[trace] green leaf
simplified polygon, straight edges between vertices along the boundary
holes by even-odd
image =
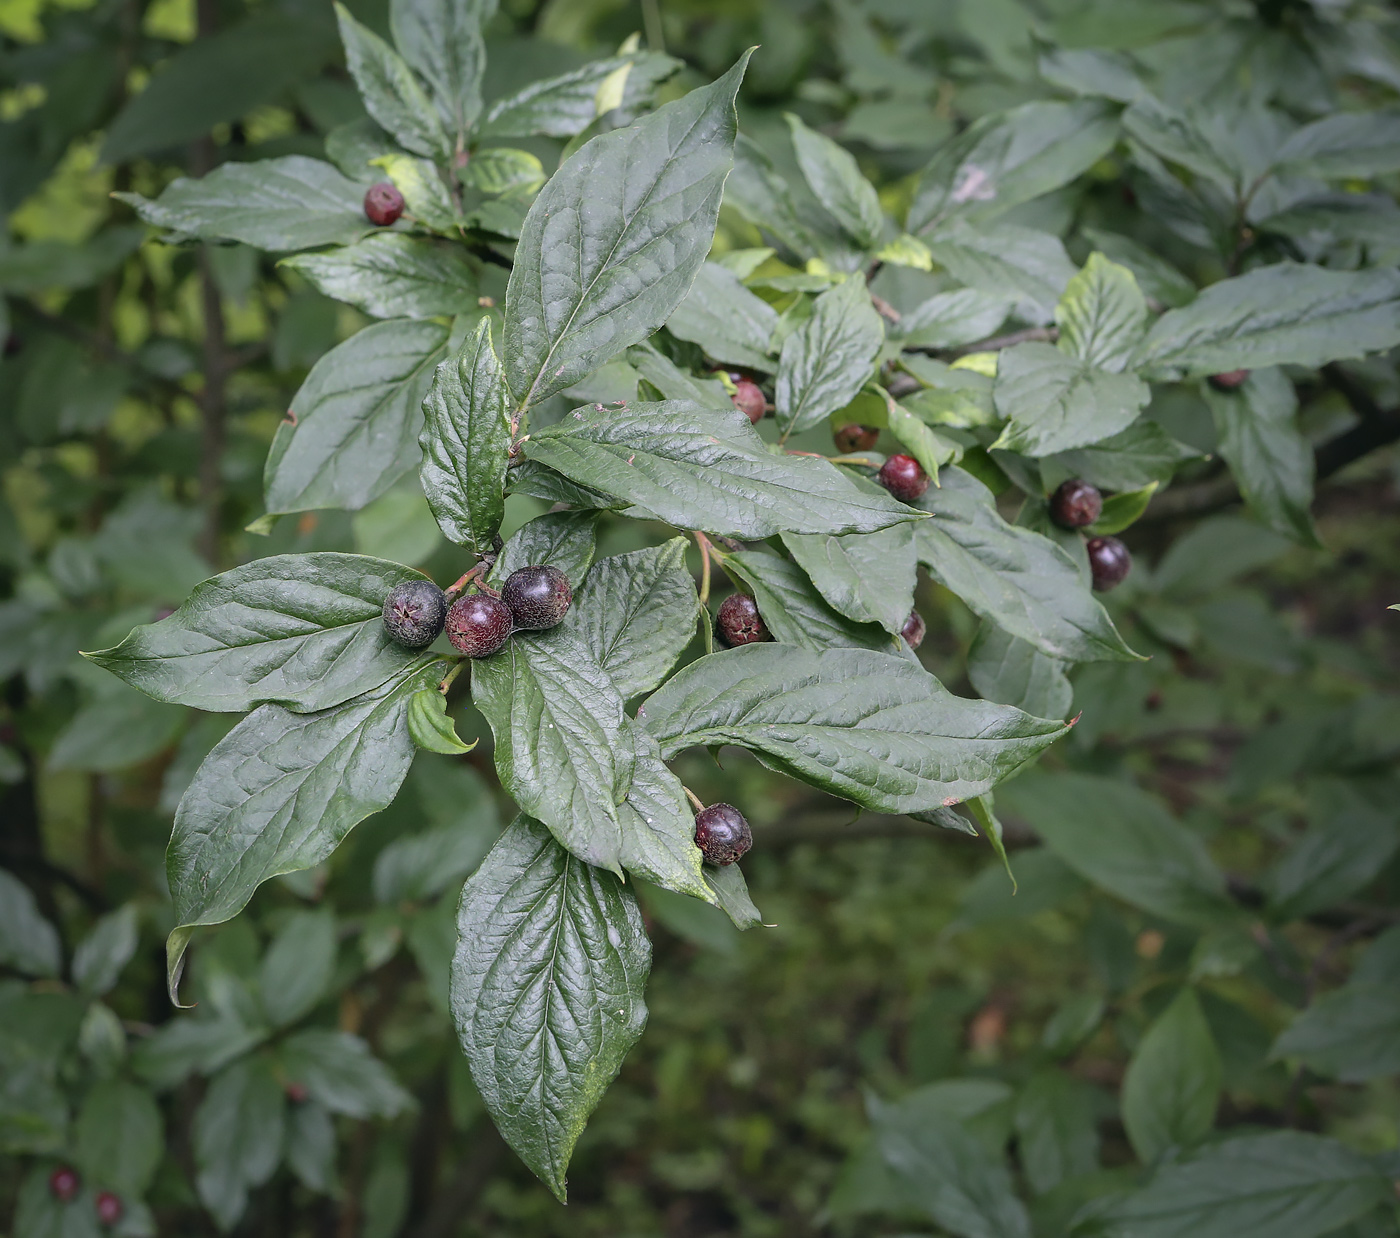
[[[1278,922],[1301,918],[1337,905],[1362,890],[1380,874],[1400,844],[1400,833],[1392,816],[1378,812],[1357,795],[1343,793],[1342,785],[1319,782],[1313,790],[1309,829],[1286,850],[1275,865],[1263,875],[1262,884],[1267,893],[1270,915]]]
[[[46,763],[51,770],[71,769],[98,772],[111,771],[149,759],[168,746],[176,738],[181,720],[178,711],[168,709],[140,695],[112,685],[113,691],[108,691],[81,708],[54,739]]]
[[[968,675],[974,689],[984,699],[1016,707],[1036,717],[1063,718],[1070,709],[1073,691],[1065,672],[1065,663],[1038,650],[1035,646],[1008,633],[990,621],[982,620],[968,654]]]
[[[524,566],[552,566],[563,572],[576,590],[589,571],[595,553],[598,514],[590,511],[578,512],[549,512],[526,523],[505,543],[488,578],[491,583],[499,585],[513,572]]]
[[[914,526],[915,552],[936,579],[962,599],[974,612],[1053,657],[1066,661],[1131,660],[1137,657],[1125,644],[1100,603],[1093,597],[1073,560],[1053,541],[1027,529],[1009,525],[997,512],[990,491],[961,469],[948,469],[942,486],[932,487],[916,502],[934,518]]]
[[[965,288],[936,294],[905,314],[890,330],[904,348],[954,349],[990,337],[1004,322],[1011,307],[1011,300],[1004,294],[991,293],[973,288]]]
[[[1018,299],[1022,316],[1038,322],[1050,322],[1056,304],[1076,272],[1058,236],[1005,223],[984,229],[975,229],[962,219],[954,219],[931,234],[927,242],[934,261],[962,284],[992,295]]]
[[[177,1018],[167,1022],[151,1036],[137,1043],[132,1050],[132,1064],[138,1075],[159,1090],[175,1087],[195,1072],[210,1074],[255,1048],[267,1038],[269,1029],[246,1027],[235,1012],[219,1012],[210,1017]]]
[[[1169,481],[1181,463],[1201,454],[1170,437],[1156,422],[1142,419],[1117,434],[1087,446],[1041,458],[1042,473],[1052,467],[1060,471],[1064,477],[1079,477],[1105,490],[1130,491]]]
[[[779,324],[778,314],[770,305],[748,289],[733,272],[717,263],[707,261],[700,268],[690,289],[666,320],[666,327],[673,336],[699,345],[712,360],[768,373],[775,368],[770,352],[770,342]],[[700,401],[710,407],[715,407],[714,401]]]
[[[397,837],[376,856],[370,885],[377,903],[388,906],[403,902],[428,902],[451,885],[459,882],[476,867],[501,832],[494,798],[480,775],[463,763],[425,761],[410,775],[409,786],[425,804],[433,828]]]
[[[373,164],[381,168],[405,199],[405,215],[426,227],[448,236],[455,236],[464,222],[436,165],[430,160],[394,152],[374,158]]]
[[[963,451],[961,443],[940,433],[926,424],[923,418],[901,404],[891,402],[887,410],[888,428],[904,449],[917,460],[929,476],[935,486],[939,485],[939,473],[943,467],[962,458]]]
[[[1314,1071],[1349,1084],[1400,1073],[1400,994],[1392,983],[1359,983],[1355,981],[1322,997],[1305,1009],[1274,1043],[1272,1058],[1297,1058]]]
[[[376,688],[414,663],[420,654],[396,644],[383,629],[382,602],[395,585],[424,578],[410,568],[364,556],[319,551],[311,554],[271,556],[231,570],[200,584],[180,608],[159,623],[138,627],[117,646],[83,656],[158,700],[210,711],[241,712],[263,703],[277,703],[300,712],[325,709]]]
[[[1144,1164],[1154,1164],[1171,1148],[1188,1148],[1203,1141],[1213,1127],[1222,1087],[1223,1071],[1220,1055],[1194,990],[1186,987],[1151,1025],[1135,1049],[1124,1077],[1121,1102],[1123,1122],[1136,1154]]]
[[[1113,262],[1131,270],[1143,294],[1169,307],[1181,307],[1194,299],[1197,291],[1195,284],[1184,274],[1154,251],[1129,238],[1094,227],[1085,227],[1080,230],[1086,240]]]
[[[894,654],[840,648],[817,653],[783,644],[753,644],[709,655],[687,665],[645,703],[644,722],[668,757],[690,746],[732,744],[752,750],[766,766],[874,810],[901,813],[925,810],[981,794],[1009,776],[1067,730],[1061,723],[1036,720],[1009,708],[955,697],[918,665]]]
[[[1085,529],[1089,536],[1101,536],[1117,534],[1135,523],[1145,512],[1159,485],[1154,482],[1141,488],[1107,496],[1104,500],[1100,518]]]
[[[775,391],[776,417],[783,437],[810,429],[830,414],[850,403],[869,379],[884,338],[882,321],[872,306],[864,278],[857,273],[815,299],[811,315],[783,344]]]
[[[476,275],[460,247],[450,247],[434,241],[384,231],[349,246],[318,253],[299,254],[281,263],[297,270],[327,296],[351,304],[375,318],[428,318],[472,312],[477,309],[478,291]]]
[[[448,755],[461,755],[473,751],[479,741],[475,740],[469,744],[462,742],[448,713],[446,698],[438,688],[423,688],[413,694],[409,701],[407,719],[409,734],[418,747],[427,751]]]
[[[1337,112],[1298,129],[1281,146],[1274,160],[1276,170],[1331,179],[1380,177],[1400,170],[1400,139],[1396,136],[1400,125],[1400,112],[1392,108],[1355,112]]]
[[[679,779],[662,761],[657,741],[641,727],[629,725],[626,729],[635,747],[635,768],[633,782],[619,813],[622,821],[621,864],[631,872],[667,890],[711,903],[719,900],[704,876],[712,869],[702,866],[702,855],[695,842],[695,813]]]
[[[539,158],[527,151],[500,147],[480,150],[472,156],[465,171],[466,181],[475,188],[486,194],[533,194],[543,185],[547,177]]]
[[[1087,880],[1123,900],[1174,923],[1197,925],[1213,923],[1233,912],[1225,891],[1225,879],[1198,838],[1169,814],[1158,801],[1129,783],[1106,777],[1068,773],[1045,775],[1036,773],[1003,787],[997,796],[1004,813],[1025,818],[1057,856]]]
[[[1320,543],[1310,510],[1313,496],[1314,458],[1311,446],[1298,427],[1298,401],[1292,383],[1280,367],[1252,371],[1242,386],[1232,391],[1218,391],[1208,383],[1202,387],[1219,435],[1219,453],[1228,463],[1249,508],[1270,528],[1302,544],[1317,547]]]
[[[348,67],[370,115],[407,150],[419,155],[442,160],[450,158],[454,149],[454,141],[444,129],[442,118],[408,65],[390,46],[352,16],[341,4],[337,3],[335,9]],[[460,46],[436,48],[439,55],[472,55],[471,50]],[[413,44],[418,47],[417,32]]]
[[[1110,151],[1118,136],[1117,110],[1095,99],[1072,102],[1038,102],[982,117],[942,148],[921,176],[905,226],[910,233],[922,233],[950,218],[987,219],[1069,183]]]
[[[1132,272],[1096,252],[1091,255],[1081,271],[1069,284],[1056,308],[1056,321],[1060,329],[1059,348],[1068,355],[1110,373],[1119,373],[1127,367],[1138,344],[1146,330],[1147,304]]]
[[[449,329],[438,322],[398,319],[377,323],[353,335],[317,361],[290,407],[296,424],[282,423],[267,460],[264,479],[266,507],[271,514],[325,507],[361,508],[390,488],[397,479],[418,464],[423,405],[437,365],[445,358]]]
[[[682,62],[654,52],[641,52],[598,60],[563,75],[532,82],[516,93],[492,103],[479,130],[483,137],[540,135],[557,138],[572,138],[583,132],[598,117],[599,89],[620,70],[627,69],[621,106],[623,113],[634,113],[646,103],[657,84],[673,74]]]
[[[783,534],[783,543],[825,599],[837,611],[858,623],[878,623],[890,634],[898,634],[912,611],[917,562],[911,525],[900,525],[874,534],[837,536]]]
[[[1130,427],[1150,398],[1150,387],[1133,373],[1110,373],[1069,356],[1052,345],[1036,342],[1018,344],[1000,354],[994,393],[997,410],[1009,423],[993,447],[1035,457],[1049,455],[1098,442]]]
[[[164,1151],[164,1135],[161,1114],[149,1090],[124,1080],[106,1079],[95,1082],[84,1099],[76,1124],[76,1158],[78,1165],[93,1185],[137,1197],[144,1195],[151,1183]]]
[[[625,700],[654,689],[665,678],[694,636],[699,603],[693,579],[685,564],[686,539],[677,537],[659,546],[607,558],[596,563],[579,589],[564,624],[580,638]]]
[[[885,220],[876,189],[862,174],[854,157],[831,139],[810,129],[795,115],[787,112],[786,117],[799,167],[814,195],[850,238],[863,250],[871,250],[878,244],[885,227]]]
[[[464,343],[460,353],[437,366],[432,386],[424,402],[425,423],[419,441],[422,453],[420,476],[424,493],[445,537],[481,555],[490,552],[504,515],[504,488],[511,444],[511,425],[501,364],[493,346],[489,319],[482,319],[474,338]]]
[[[246,1210],[249,1190],[270,1180],[282,1155],[286,1105],[282,1089],[264,1056],[250,1056],[230,1065],[214,1077],[194,1116],[193,1137],[197,1193],[222,1232],[230,1231]]]
[[[585,1122],[645,1025],[643,993],[651,953],[633,893],[614,876],[583,863],[557,844],[544,827],[523,817],[516,820],[464,888],[458,916],[458,945],[452,968],[452,1013],[477,1088],[506,1140],[562,1202],[565,1195],[565,1168]]]
[[[1053,85],[1077,95],[1100,96],[1129,104],[1146,91],[1131,57],[1123,53],[1099,48],[1061,48],[1043,53],[1038,60],[1040,76]],[[1098,20],[1101,16],[1096,12],[1091,20]],[[1138,18],[1135,12],[1130,20]]]
[[[78,289],[94,284],[120,266],[143,242],[147,231],[138,225],[108,227],[81,245],[43,239],[0,250],[0,288],[12,293],[32,293],[54,288]],[[91,364],[80,352],[84,363]]]
[[[1332,1139],[1291,1130],[1233,1138],[1161,1169],[1147,1186],[1110,1210],[1108,1232],[1116,1238],[1304,1238],[1320,1238],[1370,1211],[1392,1195],[1389,1182],[1368,1159]]]
[[[278,705],[263,705],[245,718],[208,754],[180,803],[167,856],[167,874],[177,923],[166,944],[171,993],[178,981],[182,956],[194,925],[221,923],[237,914],[262,882],[273,876],[313,867],[328,856],[357,822],[391,803],[414,755],[404,716],[412,693],[441,679],[442,664],[426,655],[380,686],[337,706],[314,713],[294,714]]]
[[[1240,188],[1245,172],[1214,123],[1215,118],[1199,111],[1184,112],[1165,104],[1151,95],[1143,95],[1122,115],[1123,126],[1127,133],[1158,156],[1212,182],[1233,199]]]
[[[288,1080],[305,1087],[310,1097],[331,1112],[355,1119],[378,1117],[390,1118],[413,1107],[413,1098],[397,1082],[387,1066],[374,1057],[368,1045],[358,1037],[346,1032],[315,1029],[298,1032],[282,1043],[279,1054],[280,1067]]]
[[[441,124],[453,147],[464,147],[466,137],[481,112],[481,87],[486,65],[486,53],[481,27],[495,12],[496,0],[411,0],[391,0],[389,16],[394,41],[408,64],[426,80]]]
[[[1359,243],[1386,253],[1400,247],[1400,210],[1393,199],[1382,195],[1367,195],[1354,193],[1317,194],[1293,204],[1286,209],[1258,220],[1257,231],[1285,236],[1299,242],[1305,253],[1316,253],[1349,242]]]
[[[320,1194],[334,1194],[336,1186],[335,1165],[337,1148],[335,1128],[329,1112],[319,1103],[309,1100],[292,1106],[289,1112],[286,1139],[286,1160],[288,1168],[307,1189]]]
[[[622,699],[609,677],[577,635],[561,626],[546,632],[517,635],[498,654],[472,662],[472,697],[495,735],[495,765],[503,786],[523,809],[544,823],[570,851],[597,866],[619,872],[622,826],[617,805],[626,797],[633,775],[632,745],[627,741]]]
[[[1168,379],[1284,364],[1312,367],[1391,348],[1400,342],[1400,274],[1393,270],[1335,271],[1302,264],[1279,263],[1209,286],[1188,306],[1165,313],[1152,327],[1139,348],[1133,363],[1154,378]]]
[[[757,540],[784,532],[817,533],[873,532],[918,517],[907,507],[888,497],[864,493],[827,461],[813,456],[773,454],[739,410],[702,410],[682,400],[659,403],[634,403],[617,408],[584,407],[528,438],[525,454],[580,484],[612,494],[677,527]]]
[[[698,379],[679,367],[648,342],[628,349],[626,359],[642,378],[656,387],[664,399],[675,399],[691,401],[702,407],[724,409],[731,403],[720,382],[712,379]],[[697,279],[697,286],[704,278],[707,267],[703,267]]]
[[[284,1027],[296,1022],[311,1011],[322,998],[333,977],[337,954],[336,920],[328,909],[295,911],[285,920],[264,955],[259,974],[259,991],[263,1010],[274,1026]]]
[[[113,988],[123,970],[135,953],[139,938],[138,914],[135,904],[128,904],[99,919],[74,951],[71,968],[73,979],[81,992],[88,996],[100,996]]]
[[[752,901],[739,865],[735,863],[724,867],[704,866],[703,879],[714,896],[718,906],[729,916],[733,924],[742,931],[763,924],[762,916]]]
[[[40,914],[34,896],[24,884],[6,870],[0,869],[0,962],[25,975],[53,977],[58,975],[62,963],[60,940],[56,929]]]
[[[154,201],[127,192],[112,195],[130,204],[144,221],[182,235],[207,240],[233,240],[264,250],[284,251],[353,243],[372,229],[363,211],[364,186],[346,177],[329,163],[296,155],[247,163],[227,162],[201,179],[176,178]]]
[[[1018,1098],[1014,1121],[1017,1135],[1018,1154],[1028,1183],[1037,1195],[1043,1195],[1066,1180],[1094,1172],[1098,1167],[1099,1137],[1094,1089],[1061,1070],[1045,1069],[1033,1075]]]
[[[503,349],[509,388],[521,408],[566,388],[664,323],[685,295],[710,247],[736,132],[735,96],[749,58],[747,52],[724,78],[657,110],[632,126],[595,137],[565,162],[534,201],[522,231],[509,284]]]

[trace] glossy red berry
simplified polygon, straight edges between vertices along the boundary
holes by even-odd
[[[392,183],[382,182],[369,187],[364,198],[364,211],[368,219],[377,226],[390,226],[402,216],[405,206],[405,201],[401,192]]]
[[[772,640],[771,636],[752,597],[741,593],[735,593],[726,598],[719,608],[717,616],[717,631],[722,641],[730,647]]]
[[[1111,536],[1091,538],[1086,544],[1094,590],[1107,591],[1117,586],[1128,574],[1132,565],[1131,554],[1123,541]]]
[[[449,640],[454,647],[469,657],[476,658],[486,657],[496,652],[506,643],[514,627],[511,610],[502,600],[488,594],[476,593],[458,598],[449,609],[446,620],[446,628]]]
[[[918,649],[926,634],[926,623],[918,612],[914,609],[906,620],[901,630],[901,635],[907,643],[911,650]]]
[[[930,479],[918,461],[906,454],[897,454],[890,457],[879,471],[875,479],[896,498],[903,502],[910,503],[922,496],[928,488]]]
[[[878,440],[880,431],[877,427],[873,427],[851,423],[842,426],[833,431],[833,438],[837,449],[844,454],[873,450]]]
[[[733,805],[718,803],[700,810],[695,819],[695,843],[708,863],[718,866],[726,866],[734,863],[750,850],[753,840],[749,823]]]
[[[120,1198],[111,1192],[103,1191],[98,1194],[95,1199],[95,1208],[100,1222],[105,1226],[114,1226],[119,1222],[124,1212],[124,1207]]]
[[[409,648],[422,648],[432,643],[442,631],[447,610],[445,594],[430,580],[410,580],[402,582],[391,589],[384,602],[382,613],[385,629],[394,641]]]
[[[745,413],[751,423],[756,424],[764,417],[767,403],[763,392],[757,384],[748,379],[742,378],[735,382],[735,391],[731,398],[735,406]]]
[[[501,597],[513,616],[515,626],[520,629],[537,630],[552,628],[562,621],[572,602],[572,593],[570,583],[564,573],[551,566],[532,565],[518,569],[508,577],[502,589]]]
[[[1232,391],[1242,386],[1249,376],[1251,370],[1245,369],[1232,370],[1211,375],[1208,380],[1213,387],[1222,391]]]
[[[1049,499],[1050,518],[1059,526],[1070,529],[1084,528],[1098,520],[1102,512],[1103,500],[1100,491],[1091,484],[1080,479],[1070,479],[1060,485]]]
[[[75,1198],[80,1188],[80,1179],[75,1169],[71,1166],[63,1165],[53,1171],[49,1179],[49,1186],[51,1194],[61,1202],[68,1202]]]

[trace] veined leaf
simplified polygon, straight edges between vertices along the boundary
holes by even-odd
[[[855,275],[816,298],[811,315],[783,344],[775,392],[776,417],[784,436],[810,429],[830,414],[850,403],[872,375],[875,360],[884,339],[883,322],[872,307],[863,275]]]
[[[968,676],[977,694],[984,699],[1014,706],[1036,717],[1064,718],[1072,705],[1073,689],[1065,673],[1065,663],[1042,652],[1030,643],[1008,633],[985,618],[979,627],[968,654]]]
[[[695,813],[678,777],[662,762],[657,741],[640,726],[630,725],[626,728],[636,750],[633,782],[619,813],[623,823],[621,861],[625,868],[658,886],[717,905],[719,899],[705,878],[713,869],[702,865],[702,855],[695,842]]]
[[[407,721],[410,737],[419,748],[446,755],[459,755],[471,752],[479,741],[464,743],[457,734],[447,710],[446,699],[438,688],[423,688],[414,693],[409,701]]]
[[[976,288],[964,288],[936,294],[903,316],[891,331],[905,348],[957,348],[991,336],[1005,320],[1013,302],[1007,295],[982,291]]]
[[[833,609],[859,623],[877,623],[889,633],[898,634],[912,611],[917,571],[917,559],[911,525],[901,525],[874,534],[835,536],[783,534],[783,543]]]
[[[546,513],[526,523],[505,543],[488,578],[489,582],[498,586],[513,572],[524,566],[552,566],[563,572],[576,592],[588,573],[596,549],[597,513],[592,511],[564,511]]]
[[[1059,348],[1065,353],[1101,370],[1117,374],[1127,367],[1137,345],[1146,331],[1147,303],[1132,272],[1096,252],[1091,254],[1082,271],[1069,283],[1056,309],[1056,320],[1060,329]]]
[[[1076,271],[1058,237],[1044,232],[1003,223],[984,229],[975,229],[964,220],[956,218],[932,232],[926,239],[933,259],[961,283],[986,293],[1019,300],[1021,315],[1039,322],[1050,322],[1056,304]]]
[[[460,247],[442,245],[429,240],[383,231],[352,245],[323,252],[296,255],[281,264],[295,268],[325,295],[356,306],[377,319],[449,317],[475,311],[478,306],[477,276]]]
[[[452,155],[455,144],[443,127],[442,118],[408,65],[397,52],[370,30],[355,19],[343,5],[336,3],[335,10],[345,51],[347,65],[370,115],[407,150],[423,156],[444,160]],[[439,48],[440,53],[459,52],[460,48]]]
[[[769,352],[769,343],[779,323],[778,314],[769,304],[745,287],[735,274],[717,263],[706,262],[700,268],[688,292],[666,320],[666,327],[675,337],[699,344],[713,360],[742,366],[767,373],[775,368]]]
[[[1224,1077],[1221,1059],[1196,993],[1186,987],[1153,1023],[1136,1047],[1125,1074],[1122,1095],[1123,1122],[1135,1151],[1144,1164],[1152,1164],[1173,1147],[1188,1148],[1202,1141],[1213,1127]]]
[[[1042,458],[1042,471],[1053,465],[1065,477],[1080,477],[1103,489],[1113,491],[1130,491],[1169,480],[1183,461],[1197,457],[1200,453],[1171,438],[1156,422],[1141,418],[1127,429],[1108,438],[1084,447]]]
[[[885,227],[885,220],[876,189],[862,174],[854,157],[841,146],[824,135],[811,130],[796,116],[790,113],[784,116],[790,128],[793,145],[803,176],[817,199],[853,241],[863,250],[871,250],[878,244]]]
[[[1277,153],[1275,167],[1291,172],[1328,178],[1370,178],[1390,174],[1400,169],[1400,112],[1392,108],[1330,114],[1300,128],[1287,139]]]
[[[481,27],[496,11],[496,0],[391,0],[389,17],[394,40],[407,63],[427,81],[443,130],[454,146],[462,144],[481,111],[481,81],[485,70],[486,54]]]
[[[605,81],[622,69],[628,69],[620,107],[624,113],[633,113],[647,103],[657,84],[674,74],[682,62],[656,52],[639,52],[595,61],[569,73],[533,82],[490,106],[479,131],[485,137],[541,135],[566,139],[582,133],[598,115],[598,91]]]

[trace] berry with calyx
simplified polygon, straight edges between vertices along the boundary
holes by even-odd
[[[1091,538],[1086,545],[1094,590],[1107,591],[1117,586],[1128,574],[1132,565],[1131,554],[1123,541],[1111,536]]]
[[[752,597],[741,593],[735,593],[726,598],[719,608],[717,616],[717,631],[722,641],[730,647],[772,640],[771,636]]]
[[[922,617],[917,610],[912,610],[901,630],[901,635],[911,650],[918,649],[926,634],[926,624]]]
[[[484,593],[463,595],[454,602],[447,614],[446,627],[449,640],[454,647],[471,658],[482,658],[497,652],[508,640],[514,627],[511,610],[501,599]]]
[[[1242,386],[1249,376],[1251,370],[1245,369],[1238,369],[1210,375],[1208,380],[1211,386],[1221,391],[1232,391]]]
[[[99,1221],[105,1226],[114,1226],[119,1222],[124,1212],[124,1207],[120,1198],[112,1192],[102,1191],[95,1197],[95,1207]]]
[[[53,1171],[49,1179],[49,1186],[51,1194],[61,1202],[70,1202],[77,1194],[80,1187],[80,1181],[79,1176],[73,1166],[63,1165]]]
[[[844,454],[872,450],[878,442],[879,428],[852,423],[841,426],[833,431],[833,438],[837,449]]]
[[[702,809],[695,817],[695,843],[708,863],[718,866],[727,866],[734,863],[750,850],[753,840],[749,824],[743,815],[733,806],[725,803],[717,803]]]
[[[890,492],[895,498],[907,503],[912,502],[922,496],[928,488],[930,479],[918,461],[906,454],[897,454],[890,457],[878,472],[876,480]]]
[[[532,565],[518,569],[508,577],[501,591],[501,598],[513,616],[516,627],[529,630],[540,630],[552,628],[562,621],[572,602],[572,593],[570,583],[564,573],[551,566]]]
[[[447,610],[447,602],[443,591],[430,580],[408,580],[394,586],[386,597],[382,612],[385,629],[394,641],[409,648],[422,648],[432,643],[442,631]]]
[[[396,222],[403,214],[405,207],[405,201],[401,192],[390,182],[381,182],[369,187],[364,198],[364,212],[368,219],[377,226],[389,226]]]
[[[762,390],[757,384],[746,378],[740,378],[735,383],[735,391],[731,398],[735,406],[745,413],[751,423],[756,424],[763,418],[767,405],[766,399]]]
[[[1049,506],[1051,519],[1059,526],[1070,529],[1084,528],[1098,520],[1102,514],[1103,500],[1100,491],[1093,485],[1081,479],[1071,479],[1062,483],[1051,496]]]

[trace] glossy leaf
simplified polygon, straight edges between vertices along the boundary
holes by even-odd
[[[704,875],[714,870],[702,865],[702,855],[695,842],[695,812],[678,777],[662,761],[657,741],[641,727],[629,725],[626,729],[635,747],[634,779],[620,811],[622,825],[621,862],[627,870],[660,887],[712,903],[720,901]]]
[[[783,344],[775,391],[776,418],[784,436],[810,429],[830,414],[850,403],[869,379],[884,337],[882,321],[872,306],[863,276],[855,275],[815,299],[811,315]]]
[[[524,566],[552,566],[563,572],[576,590],[589,571],[596,550],[597,513],[589,511],[550,512],[526,523],[505,543],[489,576],[491,583],[499,585],[513,572]]]
[[[656,86],[680,68],[680,61],[657,53],[642,52],[596,60],[566,74],[529,83],[519,91],[493,103],[482,122],[480,133],[486,137],[539,135],[568,139],[581,133],[598,117],[599,89],[623,69],[627,70],[620,107],[624,113],[635,112],[646,102]]]
[[[1080,477],[1105,490],[1128,491],[1169,480],[1182,463],[1197,456],[1196,451],[1173,439],[1155,422],[1142,418],[1124,431],[1084,447],[1042,458],[1042,470],[1052,466],[1060,470],[1064,477]]]
[[[421,749],[447,755],[461,755],[471,752],[479,741],[464,743],[458,736],[447,709],[447,702],[442,692],[436,688],[424,688],[414,693],[408,702],[407,723],[412,741]]]
[[[1066,675],[1065,664],[985,619],[979,627],[968,654],[968,677],[977,694],[984,699],[1014,706],[1036,717],[1064,718],[1071,707],[1073,689]]]
[[[475,273],[460,249],[444,247],[431,241],[391,232],[382,232],[348,246],[322,252],[296,255],[282,263],[297,270],[327,296],[354,305],[376,319],[449,317],[477,310],[478,288]]]
[[[686,296],[675,308],[666,321],[667,330],[678,338],[698,344],[712,360],[768,373],[776,368],[768,347],[779,322],[778,313],[765,301],[745,287],[735,274],[717,263],[707,261],[700,268]]]
[[[784,534],[783,543],[831,607],[858,623],[877,623],[893,635],[899,633],[912,610],[917,564],[912,526],[902,525],[868,535],[824,536]]]
[[[1136,1047],[1124,1078],[1122,1094],[1122,1120],[1134,1149],[1143,1164],[1153,1164],[1172,1148],[1188,1148],[1201,1142],[1212,1129],[1221,1094],[1223,1071],[1220,1055],[1195,992],[1186,987],[1148,1029]]]
[[[1069,284],[1056,309],[1056,320],[1060,330],[1059,347],[1065,353],[1099,369],[1118,374],[1130,363],[1134,350],[1146,330],[1147,304],[1132,272],[1094,252],[1082,270]]]
[[[830,138],[809,128],[796,116],[789,113],[786,117],[798,163],[804,177],[816,198],[852,240],[864,250],[873,249],[878,243],[886,225],[876,189],[862,174],[854,157]]]
[[[406,149],[422,156],[445,159],[453,153],[453,143],[443,126],[442,118],[408,65],[397,52],[337,3],[335,7],[348,67],[370,115]],[[439,54],[472,54],[460,46],[437,48]]]

